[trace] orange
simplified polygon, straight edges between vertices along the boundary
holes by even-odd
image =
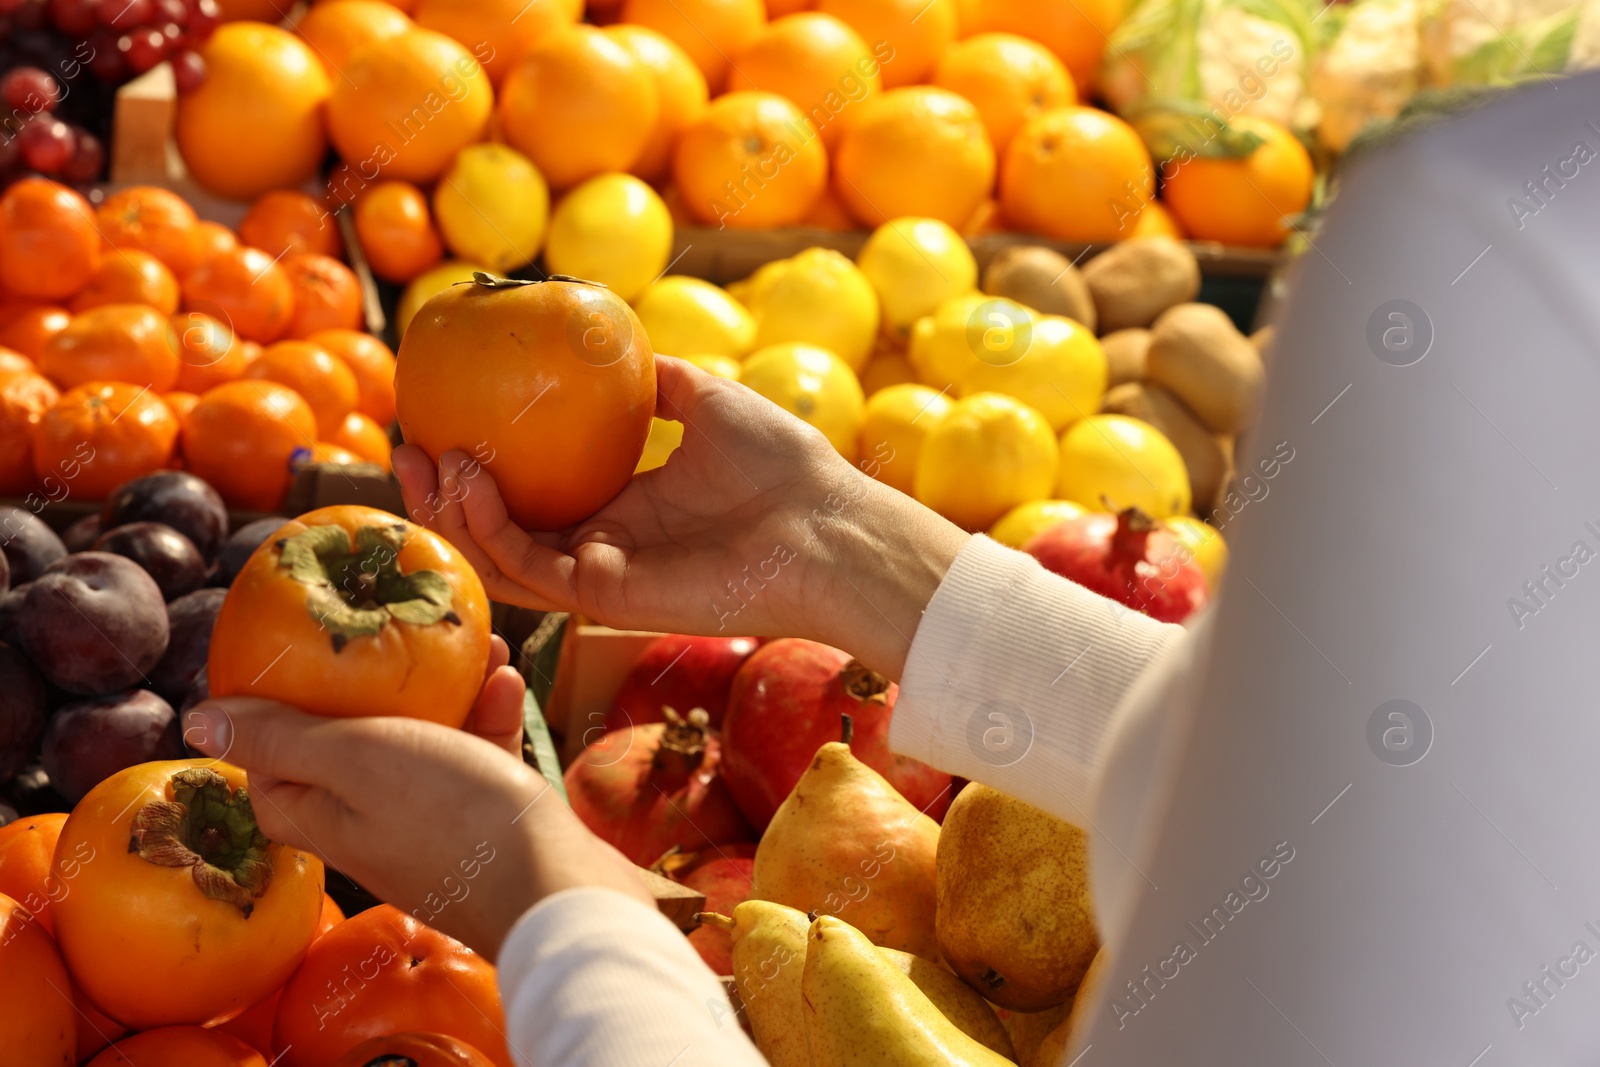
[[[942,53],[957,39],[957,15],[954,0],[820,0],[815,10],[836,17],[851,26],[872,49],[882,65],[881,76],[884,87],[890,89],[925,82]]]
[[[179,297],[178,283],[173,274],[161,260],[143,251],[108,249],[103,256],[99,267],[86,285],[72,300],[69,308],[75,313],[110,304],[136,303],[149,305],[168,315],[177,309]]]
[[[936,218],[955,228],[964,224],[993,189],[996,158],[976,107],[965,99],[943,89],[917,86],[892,90],[863,104],[846,126],[834,158],[836,193],[862,223],[875,227],[893,219],[910,216]]]
[[[226,323],[240,337],[268,344],[284,335],[293,317],[294,290],[284,268],[264,252],[253,248],[240,247],[211,257],[181,282],[184,310],[204,312]]]
[[[826,146],[834,146],[841,124],[834,121],[842,112],[859,108],[862,102],[881,91],[880,64],[861,37],[847,25],[831,15],[807,12],[782,17],[764,27],[748,46],[734,57],[728,83],[731,90],[758,90],[777,93],[795,104],[821,133]]]
[[[340,261],[325,255],[307,253],[288,256],[282,264],[294,293],[294,312],[285,336],[301,339],[321,330],[341,328],[356,329],[362,324],[362,293],[356,275]]]
[[[256,342],[248,340],[241,340],[240,343],[245,367],[257,360],[264,350],[263,346]]]
[[[297,469],[304,466],[316,464],[337,465],[351,465],[363,462],[361,457],[345,448],[331,442],[318,441],[309,449],[297,449],[291,458],[291,465]]]
[[[797,107],[785,98],[773,93],[742,91],[716,98],[700,121],[683,130],[674,153],[674,176],[689,212],[701,222],[745,229],[758,229],[793,225],[805,217],[825,189],[829,162],[820,138]]]
[[[500,113],[507,142],[527,156],[553,188],[568,188],[600,173],[629,170],[640,158],[654,135],[660,106],[653,73],[614,37],[591,26],[577,26],[556,33],[535,44],[503,84]]]
[[[1158,201],[1149,201],[1144,206],[1128,233],[1127,237],[1166,236],[1178,240],[1184,240],[1187,236],[1182,227],[1162,203]]]
[[[181,391],[172,391],[162,395],[162,399],[173,413],[181,427],[194,407],[198,403],[199,397],[196,393]]]
[[[442,240],[431,218],[427,198],[416,186],[406,182],[385,181],[368,190],[355,201],[353,221],[363,251],[373,272],[385,280],[398,284],[407,283],[443,258]]]
[[[670,169],[672,149],[680,130],[702,117],[708,105],[709,94],[704,75],[681,48],[657,32],[643,27],[623,24],[605,28],[604,32],[623,45],[652,76],[657,90],[658,118],[648,142],[631,168],[631,172],[644,179],[654,181],[664,177]]]
[[[381,172],[386,177],[424,183],[440,176],[460,149],[481,139],[493,110],[494,90],[479,61],[452,38],[430,30],[416,29],[363,46],[345,65],[345,77],[336,80],[327,107],[327,126],[332,141],[346,161],[368,179]]]
[[[194,234],[197,255],[195,261],[196,267],[212,256],[223,252],[227,252],[239,247],[239,242],[235,234],[225,226],[208,220],[201,220],[195,225]],[[181,282],[187,272],[174,270]]]
[[[355,376],[358,388],[356,410],[366,415],[385,428],[395,420],[394,381],[396,365],[395,355],[383,342],[373,335],[354,330],[334,329],[316,332],[306,339],[343,361]]]
[[[83,196],[61,184],[41,178],[25,178],[12,184],[0,197],[0,285],[19,297],[53,301],[70,297],[86,284],[100,263],[102,243],[93,211]]]
[[[25,309],[0,326],[0,344],[36,361],[51,337],[65,328],[71,320],[71,314],[64,309],[49,305],[41,305]]]
[[[1279,245],[1291,229],[1286,219],[1302,212],[1310,201],[1315,175],[1309,153],[1288,130],[1269,120],[1251,116],[1236,116],[1228,121],[1235,129],[1258,136],[1263,141],[1246,158],[1234,159],[1190,158],[1180,163],[1177,157],[1163,166],[1163,195],[1168,207],[1191,238],[1238,246],[1270,248]]]
[[[816,0],[765,0],[768,19],[776,19],[787,15],[810,10],[815,6]]]
[[[221,383],[235,379],[242,374],[247,362],[243,345],[226,325],[205,313],[191,311],[169,317],[168,323],[172,347],[180,359],[176,386],[178,390],[200,394]]]
[[[1004,232],[1005,228],[1003,216],[1000,211],[998,201],[990,197],[982,201],[972,215],[958,229],[963,237],[971,238],[994,233]]]
[[[117,382],[88,382],[69,390],[47,411],[35,430],[33,441],[33,468],[40,479],[53,478],[69,484],[74,497],[92,500],[103,499],[124,482],[166,467],[172,462],[179,431],[177,418],[155,392],[144,386]]]
[[[342,361],[319,346],[305,341],[282,341],[267,347],[260,356],[246,367],[241,379],[272,381],[292,389],[303,398],[312,411],[320,437],[326,437],[342,426],[345,418],[355,406],[359,394],[355,376]]]
[[[620,21],[641,25],[660,33],[681,47],[701,70],[713,95],[722,92],[727,82],[729,58],[741,52],[757,34],[767,17],[762,0],[625,0]]]
[[[340,0],[336,3],[325,3],[314,6],[296,26],[295,31],[318,57],[333,80],[340,77],[352,54],[366,44],[402,33],[414,26],[412,20],[393,5],[375,0]]]
[[[1001,166],[999,202],[1007,220],[1014,228],[1063,240],[1100,243],[1125,238],[1142,205],[1153,195],[1153,170],[1148,152],[1136,132],[1119,118],[1096,108],[1073,106],[1047,112],[1030,120],[1012,140]]]
[[[52,337],[38,358],[40,372],[67,389],[88,382],[124,382],[162,393],[174,388],[179,370],[179,357],[172,347],[166,314],[148,306],[132,304],[116,304],[95,308],[74,317],[66,328]]]
[[[977,108],[997,154],[1003,155],[1013,136],[1028,120],[1045,111],[1077,103],[1072,77],[1058,58],[1041,44],[1013,34],[985,33],[956,43],[939,59],[931,83],[967,98]]]
[[[316,421],[309,406],[292,388],[268,381],[244,380],[226,383],[204,393],[184,424],[183,450],[189,469],[212,484],[231,507],[255,510],[274,510],[281,504],[291,481],[290,460],[296,448],[315,446]]]
[[[973,30],[1009,32],[1037,41],[1051,50],[1066,66],[1077,86],[1092,86],[1110,34],[1121,21],[1124,11],[1123,0],[982,0],[976,4],[978,23]]]
[[[111,194],[96,209],[97,224],[106,250],[141,251],[155,256],[180,278],[199,263],[201,248],[196,229],[197,220],[195,212],[185,200],[168,190],[150,186],[133,186]]]
[[[32,460],[32,439],[36,428],[44,415],[59,399],[59,392],[51,382],[39,374],[27,371],[0,372],[0,496],[19,496],[31,490],[36,483]]]
[[[824,190],[799,224],[834,232],[844,232],[856,230],[856,221],[831,188]]]
[[[36,364],[32,359],[4,346],[0,346],[0,375],[18,372],[27,372],[38,373]]]
[[[179,96],[176,113],[176,142],[192,176],[206,189],[230,199],[249,200],[269,190],[303,184],[317,173],[327,147],[322,114],[330,92],[330,80],[321,62],[306,44],[286,30],[253,21],[225,24],[199,49],[207,67],[201,86]]]
[[[242,244],[260,249],[276,259],[300,251],[338,257],[342,252],[342,243],[336,221],[318,200],[296,190],[273,190],[256,199],[238,224],[237,237]]]
[[[374,420],[358,411],[353,411],[347,415],[338,428],[327,436],[327,443],[346,449],[364,461],[378,464],[387,470],[390,465],[391,444],[387,433]]]
[[[534,44],[563,29],[579,22],[583,13],[583,0],[418,0],[413,16],[419,25],[449,36],[476,54],[494,85],[498,87]]]
[[[982,6],[985,0],[954,0],[957,13],[957,39],[964,39],[979,32],[982,19]]]

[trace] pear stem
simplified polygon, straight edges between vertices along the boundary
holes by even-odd
[[[716,913],[698,912],[693,915],[693,920],[701,925],[713,927],[731,933],[735,926],[734,920],[730,917]]]
[[[846,713],[841,713],[841,743],[849,745],[853,739],[854,727],[853,717]]]

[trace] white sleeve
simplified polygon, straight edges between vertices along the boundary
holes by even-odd
[[[767,1063],[741,1029],[721,985],[677,928],[658,912],[614,889],[582,888],[555,893],[527,911],[508,936],[498,959],[499,983],[507,1021],[508,1043],[518,1067],[762,1067]]]
[[[1184,627],[1160,623],[1051,573],[1028,556],[976,535],[964,546],[925,611],[909,652],[890,729],[893,750],[1000,790],[1059,817],[1079,821],[1091,814],[1102,745],[1113,714],[1127,690],[1155,659],[1184,642]]]

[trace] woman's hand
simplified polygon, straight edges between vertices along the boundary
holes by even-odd
[[[592,518],[569,531],[529,534],[513,524],[486,468],[462,452],[446,452],[436,467],[419,448],[402,445],[393,456],[411,518],[448,539],[474,563],[494,599],[542,609],[578,612],[615,627],[694,633],[804,636],[837,645],[897,678],[923,608],[967,536],[961,530],[851,466],[817,431],[743,386],[707,374],[682,361],[658,356],[658,415],[684,423],[684,442],[663,467],[640,475]],[[562,456],[500,456],[494,462],[563,462]]]
[[[312,717],[288,706],[256,698],[236,697],[204,701],[185,716],[185,735],[192,747],[247,769],[256,820],[270,839],[313,852],[378,896],[494,960],[507,933],[527,908],[558,890],[583,886],[611,887],[654,905],[633,865],[586,829],[537,771],[485,739],[437,724],[402,718],[335,719]],[[505,711],[479,702],[476,716]]]

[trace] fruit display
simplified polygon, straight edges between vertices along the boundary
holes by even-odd
[[[33,512],[68,499],[97,501],[128,480],[168,468],[185,468],[203,477],[235,508],[268,511],[281,505],[297,466],[319,462],[387,468],[395,359],[381,341],[361,332],[361,292],[355,274],[336,257],[341,248],[333,219],[305,194],[272,191],[253,203],[234,233],[198,219],[192,207],[168,190],[147,186],[126,187],[92,206],[82,195],[56,182],[28,177],[0,194],[0,465],[0,495],[22,499]]]

